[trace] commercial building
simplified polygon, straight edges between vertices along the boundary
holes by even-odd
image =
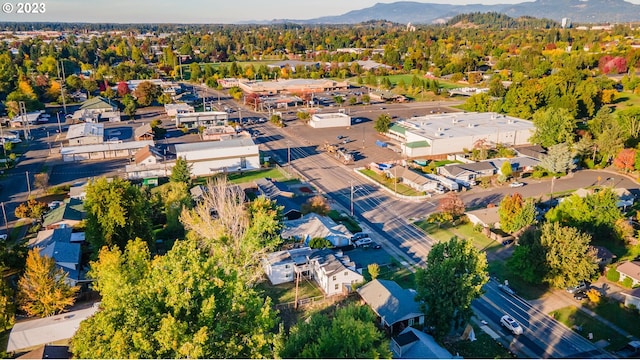
[[[175,117],[176,127],[184,127],[190,129],[196,129],[201,126],[205,127],[216,126],[223,126],[228,124],[228,119],[229,115],[227,112],[213,111],[207,111],[205,112],[183,113],[177,113]]]
[[[118,143],[108,142],[100,144],[86,145],[63,147],[61,150],[62,159],[66,162],[89,160],[101,160],[113,158],[120,158],[133,156],[137,150],[146,146],[153,146],[155,141],[149,140],[147,141],[135,141]]]
[[[349,115],[341,113],[326,113],[322,114],[313,114],[309,122],[309,125],[314,128],[319,128],[342,127],[347,127],[351,126],[351,118]]]
[[[176,158],[184,158],[192,165],[191,175],[198,176],[210,175],[225,172],[233,172],[260,169],[259,149],[252,139],[248,138],[241,138],[219,141],[206,141],[193,143],[177,144],[175,146]]]
[[[173,103],[171,104],[165,104],[164,106],[166,114],[171,117],[175,117],[177,114],[186,113],[191,113],[195,112],[194,107],[191,105],[184,103]]]
[[[88,123],[82,123],[69,126],[66,136],[69,146],[81,145],[98,144],[104,142],[104,124]]]
[[[402,153],[409,157],[423,157],[443,155],[463,152],[464,149],[472,149],[476,143],[480,140],[490,144],[503,144],[509,146],[529,144],[529,140],[535,129],[533,122],[496,113],[451,113],[449,114],[438,114],[416,117],[398,122],[391,127],[388,132],[389,137],[400,140]]]
[[[340,82],[327,79],[321,79],[317,80],[313,79],[291,79],[287,80],[267,81],[261,81],[239,80],[239,86],[245,93],[253,93],[263,95],[271,95],[283,93],[312,93],[347,89],[349,85],[346,81]]]
[[[121,120],[119,110],[117,104],[112,100],[97,96],[83,102],[79,110],[75,111],[72,117],[73,120],[87,122],[97,122],[101,120],[107,120],[111,122],[117,122]]]

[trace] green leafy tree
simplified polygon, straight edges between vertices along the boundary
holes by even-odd
[[[591,236],[572,227],[564,226],[557,222],[543,224],[540,236],[540,242],[545,251],[546,272],[543,281],[553,287],[562,288],[576,284],[580,281],[592,278],[596,273],[598,269],[597,261],[594,253],[589,247],[591,240]]]
[[[186,183],[182,182],[170,182],[159,188],[161,190],[157,193],[166,218],[165,234],[178,238],[184,236],[184,228],[180,222],[179,217],[183,209],[191,207],[192,200]]]
[[[501,174],[507,179],[511,177],[512,175],[512,166],[510,162],[509,161],[505,161],[502,165],[500,169]]]
[[[390,115],[386,114],[381,114],[376,120],[374,124],[374,129],[379,133],[386,133],[389,129],[391,125],[392,121]]]
[[[0,329],[4,330],[11,327],[14,324],[15,306],[13,302],[13,292],[11,288],[7,282],[3,278],[0,282]],[[0,273],[4,274],[6,269],[3,264],[0,263]]]
[[[313,237],[309,242],[309,247],[313,249],[318,249],[331,248],[332,246],[331,242],[325,238],[321,237]]]
[[[575,120],[568,110],[562,108],[560,109],[546,109],[537,111],[533,116],[533,123],[536,129],[529,141],[540,145],[547,148],[557,144],[564,143],[572,144],[574,138]]]
[[[98,90],[98,86],[95,80],[90,79],[86,79],[82,81],[82,85],[83,89],[87,91],[88,98],[89,97],[91,97],[91,94]]]
[[[547,272],[546,254],[546,250],[542,245],[540,241],[540,230],[533,228],[524,232],[518,240],[518,245],[515,249],[512,256],[507,261],[507,267],[512,274],[516,274],[521,278],[526,281],[533,284],[541,284]]]
[[[367,269],[372,279],[373,280],[377,279],[380,273],[380,266],[376,263],[372,263],[367,266]]]
[[[176,163],[172,169],[171,174],[169,180],[172,182],[181,182],[189,186],[191,183],[191,169],[192,167],[184,157],[179,157],[176,159]]]
[[[454,237],[448,241],[435,244],[427,256],[425,267],[418,270],[416,274],[416,300],[422,302],[426,317],[431,325],[435,327],[436,336],[441,339],[449,333],[452,327],[457,328],[463,325],[472,316],[471,302],[482,294],[482,287],[489,279],[485,254],[478,251],[470,241]]]
[[[87,212],[86,227],[86,238],[96,252],[103,246],[124,248],[129,240],[139,238],[151,243],[152,238],[150,216],[150,203],[146,196],[139,189],[128,181],[116,178],[109,182],[106,178],[101,178],[88,183],[84,205]]]
[[[566,143],[562,143],[560,144],[552,145],[548,150],[546,155],[540,160],[540,166],[553,174],[565,174],[574,169],[575,168],[574,157]]]
[[[375,325],[376,316],[368,306],[350,305],[344,308],[337,309],[334,316],[330,318],[326,315],[321,313],[315,313],[308,320],[302,321],[293,327],[279,354],[283,358],[303,358],[307,359],[320,358],[351,358],[355,359],[368,358],[372,359],[383,358],[391,358],[388,341],[383,334]]]
[[[273,349],[279,338],[273,330],[277,323],[270,300],[261,298],[245,277],[237,271],[237,263],[220,261],[221,254],[213,253],[198,247],[198,240],[178,241],[167,254],[152,259],[146,243],[138,239],[129,243],[124,250],[103,248],[96,262],[92,262],[89,275],[95,280],[94,287],[102,297],[101,310],[89,319],[82,322],[71,342],[71,350],[75,357],[88,358],[274,358]],[[251,269],[256,269],[255,262]]]
[[[191,63],[189,67],[190,71],[190,79],[188,79],[192,82],[198,82],[198,81],[202,76],[202,72],[201,68],[199,64],[194,62],[195,63]]]
[[[121,101],[124,106],[124,113],[131,117],[135,116],[137,109],[137,103],[136,101],[131,94],[125,94],[122,99]]]
[[[23,275],[18,282],[18,289],[17,300],[21,309],[31,316],[35,316],[44,317],[54,315],[74,304],[75,300],[75,296],[79,289],[77,286],[71,286],[67,283],[68,277],[67,273],[61,269],[56,267],[54,260],[49,257],[40,255],[40,248],[35,248],[30,250],[26,260],[26,267]]]

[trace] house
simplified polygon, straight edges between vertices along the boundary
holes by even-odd
[[[116,103],[109,99],[98,96],[87,100],[82,103],[78,111],[74,112],[73,119],[82,120],[92,122],[97,122],[101,118],[103,119],[117,117],[118,122],[120,116],[118,107]]]
[[[166,161],[166,157],[162,154],[159,149],[150,145],[148,145],[136,151],[133,163],[125,166],[125,171],[127,175],[127,179],[133,180],[162,177],[166,177],[170,175],[172,169],[175,165],[175,161]]]
[[[82,182],[80,183],[76,183],[71,186],[70,185],[69,193],[69,197],[73,199],[81,200],[81,201],[85,199],[86,195],[86,190],[87,184],[86,182]]]
[[[204,197],[204,196],[207,192],[208,191],[206,186],[200,185],[196,185],[189,190],[191,196],[194,201],[202,201]]]
[[[400,359],[445,359],[462,358],[453,356],[450,352],[438,344],[432,336],[412,327],[407,327],[398,336],[391,338],[391,349],[393,353],[393,358]]]
[[[322,249],[320,250],[315,250],[308,256],[309,260],[309,273],[311,277],[319,286],[327,296],[349,293],[353,290],[353,285],[364,281],[362,274],[362,269],[357,268],[355,262],[351,261],[349,257],[340,252],[335,252],[330,249]]]
[[[640,261],[625,261],[617,267],[617,270],[620,274],[620,281],[624,281],[626,278],[630,278],[632,282],[633,287],[640,285]]]
[[[532,157],[524,156],[518,156],[513,158],[503,159],[497,159],[487,160],[499,171],[497,172],[501,173],[501,168],[504,162],[510,162],[512,171],[516,172],[528,172],[533,171],[535,167],[539,165],[540,160]]]
[[[69,346],[55,345],[42,345],[16,358],[19,359],[71,359],[72,355],[69,350]]]
[[[308,200],[309,196],[295,196],[294,192],[289,189],[286,185],[263,178],[255,181],[258,190],[261,195],[275,201],[278,205],[283,206],[282,212],[285,219],[288,220],[294,220],[302,218],[301,206]]]
[[[284,238],[293,238],[301,240],[304,244],[308,244],[311,239],[316,238],[325,238],[335,247],[342,247],[350,245],[352,235],[344,225],[335,223],[331,218],[313,213],[310,213],[296,220],[288,220],[283,222],[283,229],[281,235]]]
[[[136,151],[134,158],[134,163],[139,166],[150,165],[154,165],[159,163],[163,160],[163,156],[160,152],[160,150],[154,147],[148,145]]]
[[[250,137],[249,133],[238,134],[235,128],[231,126],[210,126],[202,132],[202,140],[212,141],[227,140],[234,138],[246,137]]]
[[[259,147],[249,138],[240,138],[221,141],[208,141],[179,144],[175,145],[176,158],[185,158],[192,167],[191,174],[194,176],[202,176],[220,173],[254,170],[260,168]]]
[[[375,279],[359,288],[357,291],[365,303],[376,313],[380,325],[390,334],[395,334],[410,326],[415,324],[420,325],[424,324],[425,316],[418,303],[415,300],[416,292],[411,289],[404,289],[395,282],[390,280],[385,280]]]
[[[99,310],[99,303],[95,303],[88,307],[74,311],[38,319],[17,322],[13,327],[9,336],[7,348],[7,352],[12,353],[22,350],[28,350],[41,345],[53,343],[69,339],[73,337],[80,325],[80,323],[93,315]]]
[[[636,309],[640,309],[640,287],[631,290],[627,290],[622,294],[625,296],[625,300],[624,305],[627,307],[635,306]]]
[[[480,140],[494,144],[503,144],[512,146],[529,144],[528,140],[536,129],[531,121],[494,113],[449,113],[447,114],[435,114],[413,118],[396,122],[398,126],[405,128],[404,134],[394,130],[397,136],[404,137],[404,141],[401,145],[401,149],[404,155],[414,158],[460,153],[465,149],[471,149]]]
[[[540,160],[545,156],[547,155],[547,152],[542,146],[538,145],[529,145],[531,146],[526,146],[516,147],[515,149],[520,155]]]
[[[465,212],[466,215],[471,223],[475,225],[480,225],[484,228],[500,228],[500,219],[498,211],[499,207],[493,206],[495,207],[488,207],[470,211]]]
[[[601,269],[603,269],[612,262],[616,255],[606,248],[601,246],[596,246],[590,245],[589,250],[595,254],[597,263]]]
[[[616,203],[617,207],[626,209],[627,206],[632,206],[635,201],[635,197],[628,189],[624,188],[615,188],[611,189],[613,193],[617,195],[618,199]],[[573,194],[583,198],[587,196],[592,195],[596,193],[593,189],[589,189],[581,188],[576,190]]]
[[[327,113],[323,114],[313,114],[308,124],[313,128],[347,127],[351,126],[351,116],[341,113]]]
[[[436,190],[440,185],[437,181],[430,179],[423,175],[408,168],[398,166],[394,165],[390,170],[384,171],[393,178],[398,177],[402,183],[407,185],[418,191],[428,192]]]
[[[276,285],[288,282],[294,281],[296,273],[300,273],[301,275],[308,276],[309,255],[314,251],[308,247],[302,247],[274,252],[266,255],[262,260],[262,266],[265,273],[270,280],[271,284]]]
[[[61,228],[40,231],[35,239],[31,240],[28,245],[29,248],[41,248],[40,254],[53,259],[57,267],[65,271],[68,275],[69,285],[74,286],[81,280],[80,268],[81,260],[81,244],[85,239],[85,233],[73,233],[71,227],[59,227]]]
[[[449,164],[438,168],[438,172],[439,174],[455,181],[463,186],[468,187],[476,184],[477,178],[495,175],[497,170],[491,162],[483,162],[478,162],[462,164]]]
[[[85,145],[96,144],[100,144],[104,142],[104,124],[84,123],[69,126],[66,136],[69,146]]]
[[[64,227],[73,227],[79,224],[86,216],[82,201],[75,199],[68,199],[57,208],[50,211],[44,216],[43,227],[49,230]]]
[[[134,132],[134,137],[136,141],[151,140],[153,140],[155,135],[150,124],[146,123],[141,126],[135,129]]]

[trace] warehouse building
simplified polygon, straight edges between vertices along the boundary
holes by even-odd
[[[69,126],[66,136],[69,146],[81,145],[98,144],[104,142],[104,125],[95,123],[82,123]]]
[[[251,138],[241,138],[218,141],[206,141],[193,143],[177,144],[175,146],[176,158],[185,158],[192,167],[191,172],[192,176],[202,176],[222,173],[253,170],[260,168],[259,148]]]
[[[309,122],[309,125],[314,128],[319,128],[342,127],[349,127],[351,124],[351,116],[341,113],[327,113],[325,114],[313,114]]]
[[[103,160],[107,159],[132,157],[138,150],[147,146],[154,146],[154,140],[147,140],[149,141],[113,142],[107,142],[99,144],[72,146],[60,148],[63,161],[68,162],[90,160]]]
[[[438,114],[416,117],[398,122],[389,129],[388,136],[401,142],[401,150],[407,157],[420,157],[444,155],[463,152],[464,149],[472,149],[478,141],[482,140],[490,144],[503,144],[508,146],[523,145],[529,144],[529,139],[535,131],[535,127],[531,121],[494,113],[451,113],[447,114]]]
[[[190,129],[196,129],[200,127],[220,126],[224,126],[228,124],[228,119],[229,115],[227,112],[213,111],[205,111],[207,112],[179,113],[175,114],[176,127],[184,127]]]
[[[272,95],[284,93],[311,93],[331,91],[349,89],[349,84],[345,81],[340,82],[328,79],[290,79],[288,80],[266,81],[261,81],[239,80],[239,87],[246,93],[253,93],[263,95]]]

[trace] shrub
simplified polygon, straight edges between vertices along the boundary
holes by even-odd
[[[586,292],[586,294],[590,301],[595,304],[599,303],[601,295],[601,294],[597,289],[593,289],[593,288]]]
[[[380,272],[380,268],[378,264],[376,263],[370,263],[367,268],[369,273],[370,274],[372,279],[374,280],[379,276]]]
[[[607,280],[614,282],[618,282],[620,279],[620,273],[613,267],[610,267],[606,273],[606,276]]]
[[[626,278],[622,281],[622,285],[626,288],[632,288],[633,284],[633,280],[629,277],[624,277]]]

